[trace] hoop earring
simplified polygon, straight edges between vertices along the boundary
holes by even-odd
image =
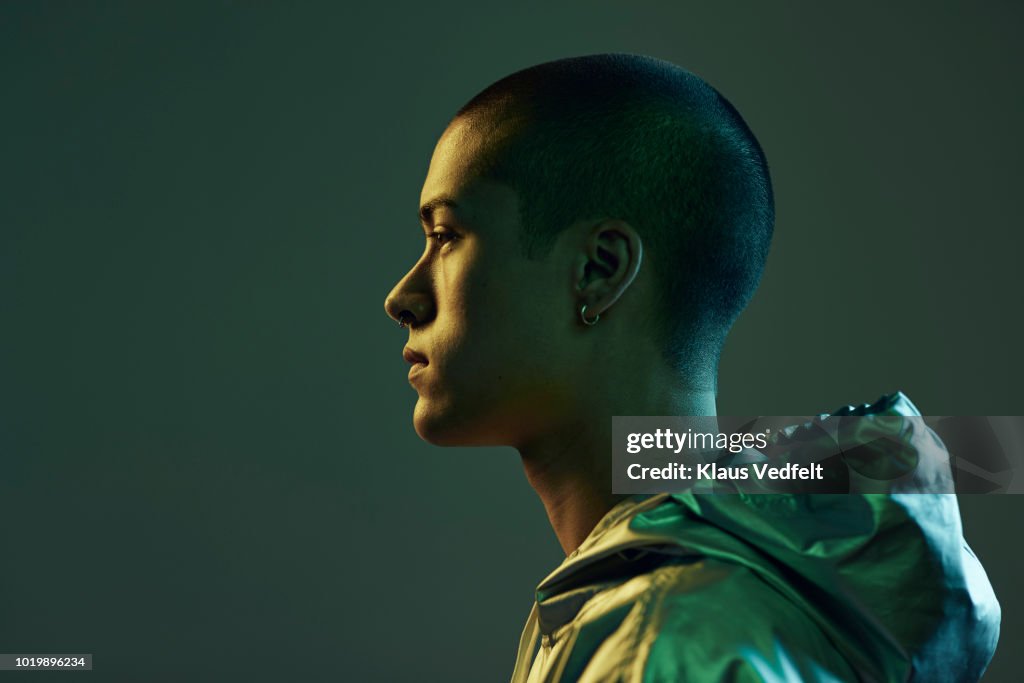
[[[600,313],[591,320],[588,320],[585,315],[587,304],[583,304],[580,310],[580,317],[583,323],[588,326],[592,326],[596,324],[600,317]]]

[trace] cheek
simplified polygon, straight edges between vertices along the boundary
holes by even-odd
[[[475,313],[467,317],[466,353],[477,376],[468,379],[477,383],[481,389],[525,396],[545,385],[557,381],[569,367],[571,348],[565,333],[567,326],[564,317],[558,315],[554,302],[543,298],[551,295],[542,289],[524,285],[515,291],[506,292],[485,301],[476,302],[469,310]]]
[[[519,259],[501,258],[468,243],[463,250],[438,263],[436,272],[437,298],[436,342],[443,355],[438,368],[453,387],[484,398],[498,389],[527,391],[528,387],[549,378],[555,380],[571,358],[570,339],[574,321],[569,286],[541,264],[525,263]]]
[[[467,243],[447,258],[440,260],[435,273],[437,316],[437,339],[447,348],[452,350],[459,349],[471,354],[477,349],[488,344],[488,339],[503,328],[504,320],[503,312],[508,308],[509,281],[503,272],[501,262],[492,262],[473,243]]]

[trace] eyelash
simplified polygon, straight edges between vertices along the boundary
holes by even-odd
[[[456,240],[457,236],[450,232],[435,231],[427,234],[427,239],[433,239],[440,247]]]

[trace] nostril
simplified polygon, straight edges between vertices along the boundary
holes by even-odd
[[[399,298],[393,294],[386,297],[384,306],[386,314],[391,318],[403,326],[403,317],[412,315],[408,310],[407,305],[403,305]]]
[[[404,310],[399,313],[398,318],[398,323],[400,327],[411,327],[416,321],[415,317],[410,311]]]

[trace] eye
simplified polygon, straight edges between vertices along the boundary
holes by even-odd
[[[435,231],[427,234],[427,238],[435,241],[438,245],[442,246],[455,240],[456,236],[455,234],[447,231]]]

